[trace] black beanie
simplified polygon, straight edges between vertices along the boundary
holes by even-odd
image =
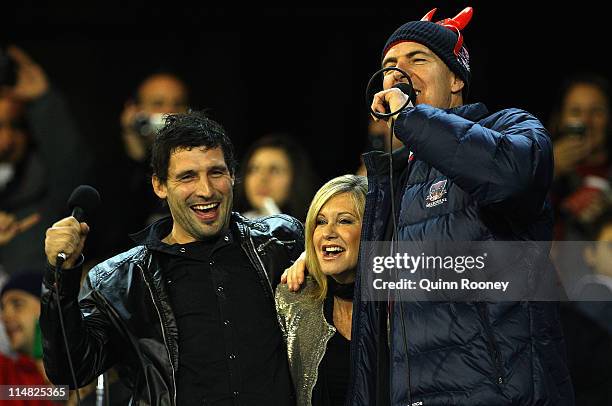
[[[43,273],[39,272],[31,272],[19,272],[10,276],[0,293],[0,299],[8,290],[23,290],[40,299],[43,279]]]
[[[449,68],[453,72],[459,76],[465,84],[463,94],[466,95],[469,88],[471,75],[469,65],[469,55],[466,48],[462,45],[459,51],[455,54],[454,50],[458,40],[459,29],[455,29],[447,24],[441,25],[449,19],[436,23],[429,21],[413,21],[406,23],[397,29],[388,39],[383,50],[382,56],[383,60],[390,48],[399,43],[409,41],[419,43],[426,46],[440,58]],[[427,15],[431,17],[433,14],[433,10]]]

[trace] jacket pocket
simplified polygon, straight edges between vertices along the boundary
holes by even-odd
[[[503,372],[503,362],[500,350],[494,336],[488,313],[488,304],[480,302],[477,306],[484,327],[485,337],[487,344],[488,352],[495,369],[495,376],[493,376],[494,380],[498,385],[501,385],[506,381]]]

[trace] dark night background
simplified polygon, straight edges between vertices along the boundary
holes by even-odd
[[[610,58],[605,56],[610,26],[585,4],[545,9],[540,6],[538,12],[511,2],[421,2],[410,7],[326,8],[243,8],[236,5],[225,8],[201,8],[170,3],[164,7],[116,8],[109,5],[44,8],[25,2],[3,10],[4,18],[0,29],[2,43],[16,43],[41,64],[54,84],[66,95],[83,133],[113,177],[113,156],[120,153],[119,116],[124,103],[142,79],[152,71],[161,68],[175,71],[186,80],[192,91],[192,107],[209,108],[213,117],[224,125],[235,143],[239,157],[252,141],[270,131],[287,131],[297,136],[308,149],[322,180],[356,169],[359,155],[366,146],[367,113],[363,93],[370,75],[378,69],[381,49],[388,35],[404,22],[419,18],[435,5],[439,7],[435,20],[454,16],[468,4],[475,8],[474,16],[464,33],[471,60],[473,78],[470,101],[483,101],[491,110],[506,107],[519,107],[530,111],[546,122],[562,78],[576,71],[587,70],[610,76]]]
[[[224,1],[225,8],[195,7],[183,2],[166,2],[164,6],[142,5],[82,4],[74,8],[58,4],[42,7],[29,0],[14,3],[0,2],[0,45],[16,43],[43,67],[52,83],[65,94],[82,133],[94,151],[99,171],[91,183],[98,187],[101,178],[124,183],[126,176],[115,162],[123,153],[118,119],[127,99],[131,97],[140,81],[154,71],[162,69],[177,72],[191,88],[192,109],[209,109],[211,116],[225,126],[236,147],[238,159],[253,141],[271,131],[286,131],[296,136],[308,150],[321,181],[356,170],[360,155],[366,147],[368,112],[363,95],[370,76],[379,69],[382,48],[389,35],[404,22],[419,19],[433,7],[439,7],[434,21],[454,16],[468,5],[474,6],[474,18],[463,32],[470,55],[472,78],[469,102],[482,101],[493,111],[511,106],[528,110],[547,123],[563,79],[577,72],[595,72],[612,80],[612,59],[609,54],[612,26],[601,2],[597,7],[583,0],[564,5],[560,2],[460,1],[379,2],[380,7],[346,8],[285,8],[245,7]],[[592,345],[581,320],[569,321],[569,342],[574,334],[576,351],[569,354],[584,370],[575,382],[590,390],[592,384],[609,378],[609,365],[605,351]],[[103,201],[113,199],[123,208],[125,198],[100,189]],[[104,206],[107,218],[117,213]]]

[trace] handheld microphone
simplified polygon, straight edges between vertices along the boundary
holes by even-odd
[[[395,67],[387,67],[379,70],[371,77],[367,85],[365,94],[366,98],[366,105],[370,106],[369,108],[371,114],[375,117],[386,120],[387,118],[392,117],[407,107],[412,103],[413,107],[416,103],[416,94],[413,88],[411,78],[406,72],[399,68]],[[392,87],[399,89],[408,96],[407,100],[400,108],[393,112],[381,113],[375,111],[370,107],[372,97],[371,92],[376,77],[381,74],[390,71],[397,71],[401,73],[402,77],[406,79],[409,83],[403,82],[398,83]]]
[[[81,185],[74,189],[68,200],[68,207],[71,212],[71,216],[75,217],[79,223],[84,221],[94,213],[100,205],[101,201],[99,193],[96,189],[88,185]],[[67,258],[66,254],[61,251],[58,255],[57,260],[62,264]]]
[[[401,82],[392,86],[392,88],[397,88],[405,94],[409,99],[413,107],[416,103],[416,93],[411,85],[411,84],[405,82]]]
[[[98,208],[101,202],[99,192],[91,186],[87,185],[80,185],[73,191],[68,200],[68,207],[71,211],[71,215],[76,218],[80,223],[86,220],[87,216],[91,216]]]
[[[405,109],[408,107],[413,107],[416,102],[416,94],[413,88],[410,84],[403,82],[399,82],[392,86],[392,88],[397,88],[408,97],[408,101],[398,110],[397,109],[396,113]],[[390,107],[387,102],[384,102],[385,107],[388,114]]]
[[[77,219],[77,221],[82,222],[96,210],[100,204],[100,196],[98,191],[93,187],[86,185],[80,185],[73,191],[68,200],[68,206],[71,211],[71,215]],[[60,323],[60,327],[62,334],[68,363],[72,378],[77,400],[77,405],[81,406],[81,398],[78,390],[78,386],[67,337],[63,317],[59,295],[60,286],[58,274],[59,274],[63,264],[67,257],[66,253],[60,252],[57,256],[55,268],[55,300],[58,311],[58,316]]]

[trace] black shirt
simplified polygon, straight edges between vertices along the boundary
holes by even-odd
[[[153,249],[163,252],[164,274],[171,303],[177,322],[179,341],[179,363],[177,375],[177,405],[294,405],[294,398],[285,349],[273,304],[265,295],[254,268],[236,238],[228,231],[215,240],[185,244],[168,245],[160,242]]]
[[[313,406],[343,406],[346,400],[349,380],[350,358],[350,341],[343,336],[336,330],[335,334],[328,340],[326,351],[322,360],[318,368],[318,377],[313,394]],[[324,303],[324,314],[327,322],[333,325],[333,309],[334,299],[332,294],[328,293]]]

